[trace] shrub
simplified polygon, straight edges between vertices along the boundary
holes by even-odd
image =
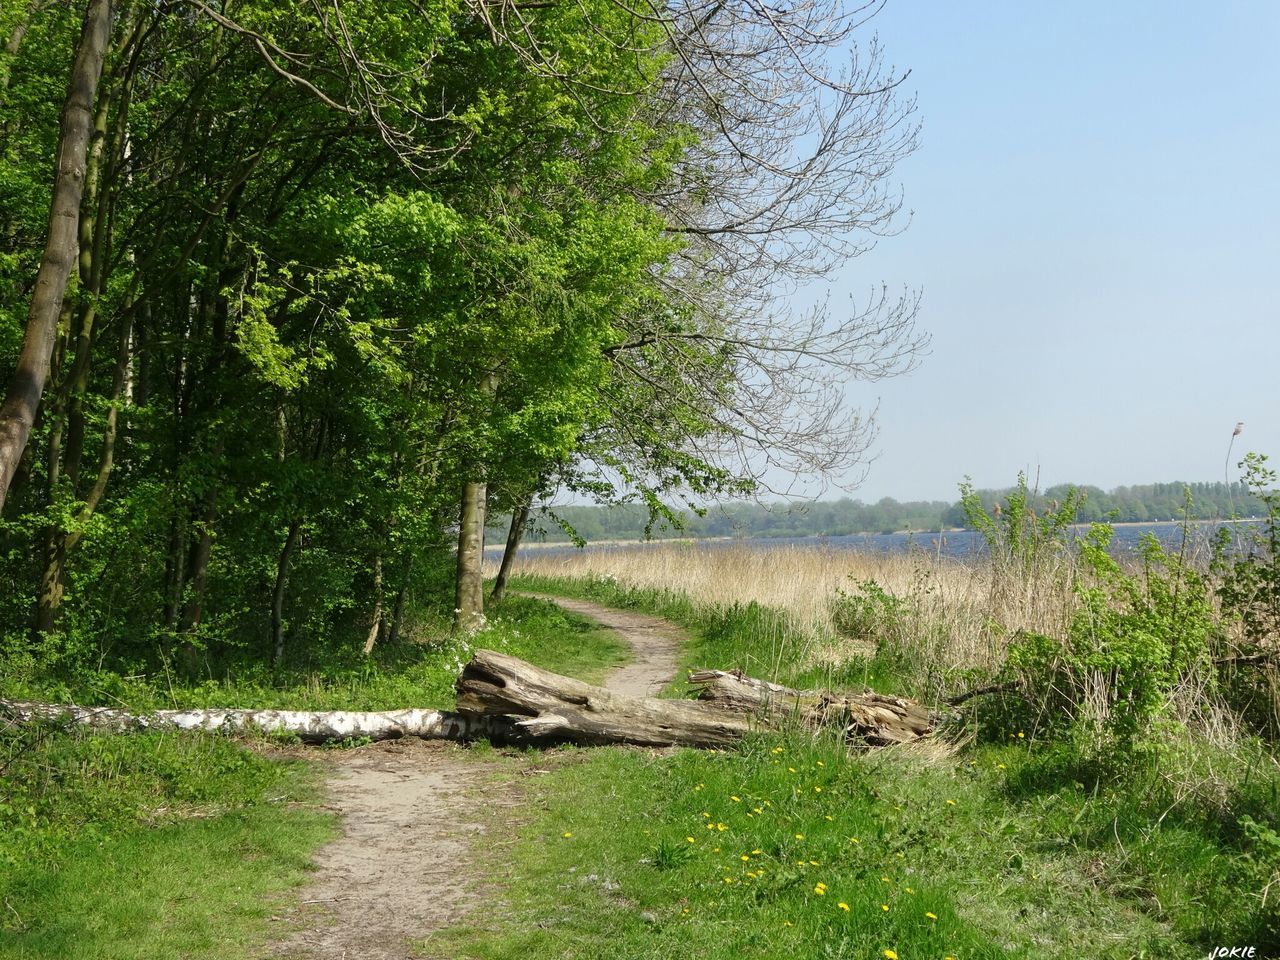
[[[1130,575],[1108,552],[1113,529],[1107,524],[1094,524],[1080,546],[1084,576],[1076,584],[1079,605],[1065,638],[1024,632],[1010,646],[1009,667],[1019,675],[1041,720],[1042,732],[1077,736],[1086,752],[1099,759],[1122,759],[1158,744],[1157,724],[1168,716],[1180,690],[1191,689],[1208,674],[1209,654],[1218,624],[1207,579],[1187,564],[1184,553],[1170,554],[1149,534],[1140,545],[1141,569]]]

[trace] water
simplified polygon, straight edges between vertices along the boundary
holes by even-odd
[[[986,553],[986,543],[978,532],[970,530],[940,532],[790,537],[751,537],[736,539],[676,540],[669,539],[641,542],[587,544],[586,550],[593,553],[606,553],[621,550],[656,549],[676,543],[690,544],[700,549],[721,549],[744,545],[761,550],[798,547],[844,550],[876,554],[899,554],[915,549],[959,560]],[[1151,534],[1168,549],[1178,550],[1182,542],[1183,526],[1180,522],[1118,524],[1113,527],[1112,552],[1118,555],[1133,554],[1144,535]],[[1222,521],[1200,521],[1192,524],[1189,531],[1189,549],[1206,551],[1211,537],[1222,525]],[[569,543],[528,544],[526,556],[554,556],[575,553],[579,548]],[[500,543],[486,547],[486,557],[500,559],[503,547]],[[1083,537],[1088,529],[1087,524],[1072,528],[1076,536]],[[1255,521],[1240,521],[1240,527]]]

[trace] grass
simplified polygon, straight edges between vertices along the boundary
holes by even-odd
[[[218,736],[165,733],[110,735],[48,726],[0,729],[0,957],[28,960],[239,958],[256,953],[271,935],[270,915],[286,906],[287,891],[305,880],[310,853],[334,834],[333,818],[317,810],[319,771],[306,761],[277,758]],[[91,704],[124,702],[136,709],[167,705],[366,709],[452,705],[452,683],[473,646],[489,646],[595,683],[629,655],[616,635],[543,601],[513,598],[493,611],[487,628],[466,640],[447,638],[386,650],[374,662],[283,673],[228,674],[196,684],[168,686],[167,678],[103,673],[70,682],[56,677],[6,677],[5,695],[47,698],[52,693]]]
[[[0,743],[6,761],[0,799],[0,957],[36,960],[208,958],[240,957],[267,936],[268,918],[288,889],[304,881],[311,850],[334,834],[333,818],[316,810],[316,776],[312,767],[299,761],[270,760],[219,736],[148,734],[122,736],[45,730],[6,731]]]
[[[208,667],[204,677],[184,680],[163,669],[73,671],[11,657],[0,683],[0,698],[117,706],[135,709],[222,707],[312,710],[385,710],[407,707],[440,708],[453,707],[453,683],[474,648],[489,648],[509,653],[551,670],[598,682],[607,670],[626,661],[628,650],[612,633],[545,602],[528,598],[510,597],[492,608],[485,628],[466,638],[453,635],[446,620],[430,619],[420,625],[411,641],[380,647],[367,659],[359,651],[363,639],[353,636],[349,643],[318,659],[277,669],[255,662]]]
[[[1082,762],[1069,743],[1043,742],[1013,727],[999,736],[994,725],[949,751],[885,750],[851,754],[844,746],[795,733],[754,740],[727,754],[683,751],[663,755],[623,749],[561,752],[534,783],[536,795],[517,847],[492,866],[515,874],[501,918],[433,940],[428,949],[462,960],[538,957],[884,957],[886,949],[901,957],[1205,957],[1216,945],[1254,945],[1258,957],[1280,956],[1280,916],[1274,895],[1280,871],[1280,785],[1275,760],[1259,743],[1241,740],[1225,751],[1189,734],[1170,737],[1160,761],[1118,769]],[[715,667],[739,666],[792,684],[834,679],[892,690],[906,677],[891,655],[850,656],[837,665],[804,658],[815,641],[789,613],[749,603],[698,604],[679,591],[679,579],[657,588],[599,574],[585,581],[525,575],[521,587],[580,595],[669,616],[694,630],[686,662]]]

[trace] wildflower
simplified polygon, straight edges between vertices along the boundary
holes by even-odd
[[[887,912],[891,909],[887,903],[882,903],[881,905],[882,911]]]
[[[716,829],[722,832],[727,830],[727,825],[722,822],[716,823]]]
[[[956,805],[956,801],[952,799],[947,799],[946,802],[947,805]]]
[[[760,849],[754,849],[751,851],[752,855],[760,855],[762,854],[762,850]]]
[[[758,814],[763,814],[764,810],[760,807],[756,807],[754,808],[753,809],[753,813]]]
[[[714,847],[713,849],[713,853],[717,853],[721,852],[721,847]]]
[[[787,921],[783,921],[783,926],[785,927],[789,927],[793,926],[792,922],[788,920]]]
[[[815,885],[814,889],[814,893],[821,896],[826,894],[827,888],[824,883],[819,882]]]
[[[734,802],[740,802],[740,797],[735,795],[736,796],[731,796],[731,800]]]
[[[804,834],[800,833],[795,833],[795,840],[803,841],[805,838]]]
[[[710,817],[710,813],[705,811],[700,815],[705,819],[709,819]]]
[[[838,903],[838,908],[844,911],[849,912],[850,908],[848,904],[844,902]]]
[[[819,760],[815,762],[818,767],[824,767],[825,765],[824,761]]]
[[[565,831],[562,835],[563,838],[570,838],[573,836],[572,832]]]
[[[1006,769],[1006,766],[1002,763],[1000,763],[996,765],[996,769],[1002,770]]]
[[[1016,736],[1020,739],[1025,739],[1025,736],[1024,732],[1019,731]]]
[[[822,787],[820,786],[815,785],[813,789],[815,793],[821,793],[822,791]]]
[[[723,882],[726,884],[731,884],[734,882],[732,877],[725,876]]]
[[[884,882],[889,883],[891,882],[890,878],[886,876],[882,876],[880,879]]]
[[[774,754],[778,754],[784,752],[784,747],[775,747],[771,752]]]
[[[914,894],[914,889],[910,887],[905,887],[904,889],[906,893],[910,894]]]
[[[848,838],[850,842],[856,844],[860,843],[859,837],[852,836]]]
[[[930,912],[926,912],[925,915],[927,918],[935,921],[938,919],[935,913]]]
[[[833,822],[833,818],[831,815],[827,815],[826,814],[825,819],[830,822]]]
[[[714,830],[715,828],[715,824],[711,823],[707,823],[706,825],[706,829],[710,830]]]
[[[748,862],[750,861],[750,856],[748,855],[741,855],[740,858],[741,861]]]
[[[788,771],[792,773],[796,773],[797,772],[796,768],[792,767],[788,767]]]
[[[816,866],[820,866],[821,865],[819,861],[813,860],[812,859],[808,861],[810,865]]]
[[[689,843],[696,843],[696,839],[692,836],[687,836],[685,840]]]
[[[890,949],[885,949],[882,954],[889,960],[898,960],[898,956],[894,950]]]

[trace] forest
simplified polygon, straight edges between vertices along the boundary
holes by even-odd
[[[907,369],[924,339],[915,329],[916,297],[872,288],[863,303],[795,310],[785,296],[861,250],[868,234],[893,230],[901,202],[891,183],[893,164],[915,146],[914,106],[876,45],[847,42],[864,15],[835,2],[805,5],[783,14],[748,5],[695,4],[678,10],[613,3],[370,2],[357,5],[33,0],[4,5],[0,34],[0,381],[7,387],[0,420],[0,637],[66,671],[105,660],[188,669],[233,658],[283,662],[298,645],[395,643],[429,579],[456,562],[453,603],[459,628],[483,616],[479,545],[486,515],[504,511],[519,519],[542,490],[571,488],[586,498],[661,506],[660,494],[742,495],[772,466],[831,472],[857,459],[869,432],[837,385]]]
[[[543,505],[532,514],[537,539],[549,542],[608,540],[678,537],[777,537],[838,536],[862,533],[925,532],[972,527],[962,501],[898,501],[889,496],[871,503],[845,497],[838,499],[795,503],[779,502],[720,503],[695,509],[685,508],[655,515],[647,505]],[[1108,492],[1091,485],[1056,485],[1031,496],[1031,508],[1041,514],[1055,510],[1055,505],[1076,497],[1073,519],[1076,523],[1172,521],[1187,515],[1186,495],[1191,497],[1189,516],[1193,519],[1213,520],[1264,517],[1266,504],[1243,484],[1173,482],[1118,487]],[[980,489],[973,492],[989,508],[1006,500],[1012,489]],[[498,543],[507,529],[506,517],[495,517],[489,531],[490,541]]]

